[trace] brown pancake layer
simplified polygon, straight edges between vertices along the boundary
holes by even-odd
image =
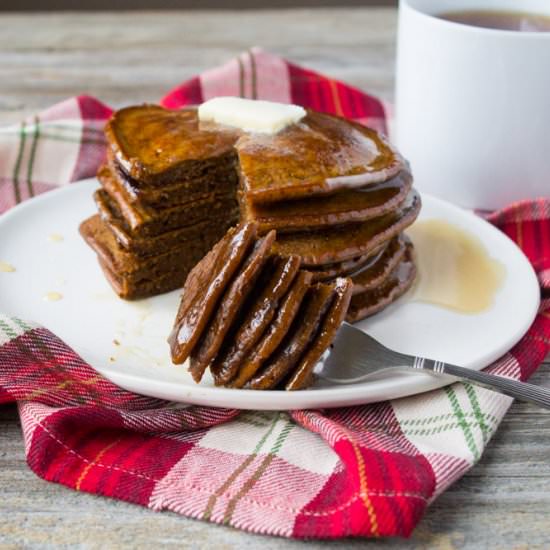
[[[277,349],[288,332],[299,311],[303,300],[310,286],[311,280],[311,274],[306,271],[300,271],[295,281],[275,313],[273,321],[265,331],[261,338],[249,353],[232,380],[228,383],[230,387],[241,388],[253,377],[263,364]],[[217,377],[214,371],[214,380],[217,385],[224,385],[225,381]]]
[[[144,187],[141,182],[132,178],[123,171],[117,162],[111,149],[107,153],[107,166],[111,176],[104,181],[100,179],[101,184],[110,194],[123,193],[125,200],[140,203],[155,208],[166,208],[187,203],[199,196],[212,193],[223,194],[230,188],[237,189],[238,175],[235,154],[232,152],[226,155],[203,161],[196,169],[181,175],[180,179],[171,184],[158,187]]]
[[[122,220],[124,225],[134,238],[140,238],[155,237],[170,231],[192,226],[199,223],[225,216],[228,210],[233,208],[233,195],[209,195],[196,200],[183,206],[154,211],[149,208],[138,207],[131,203],[123,204],[114,201],[111,195],[101,188],[94,192],[94,199],[99,212],[106,223],[111,223]]]
[[[396,236],[413,223],[419,214],[421,205],[420,197],[414,189],[409,195],[404,205],[398,210],[379,218],[360,223],[340,226],[316,232],[284,234],[280,235],[275,246],[277,252],[283,255],[296,254],[302,258],[303,265],[310,266],[316,266],[343,261],[363,255],[370,254],[385,242]]]
[[[205,259],[197,264],[190,274],[183,289],[183,297],[176,319],[176,323],[169,339],[173,363],[182,363],[191,353],[207,326],[208,322],[225,290],[229,285],[234,274],[244,260],[256,237],[257,228],[252,224],[247,224],[230,230],[226,235],[212,250]],[[192,373],[196,380],[200,380],[202,373],[198,370]]]
[[[264,204],[254,204],[247,200],[240,200],[242,216],[245,221],[255,221],[259,223],[259,229],[261,233],[274,229],[281,233],[290,233],[300,231],[312,231],[323,228],[363,221],[383,216],[399,208],[408,196],[412,186],[412,176],[407,172],[403,172],[386,182],[370,185],[361,189],[347,190],[328,196],[315,196],[304,199]]]
[[[296,320],[288,332],[287,336],[273,356],[269,358],[256,375],[246,384],[250,389],[265,390],[277,387],[287,376],[291,376],[294,369],[299,362],[301,357],[307,354],[307,350],[313,343],[325,315],[329,308],[335,293],[334,284],[317,283],[308,290]]]
[[[396,300],[401,296],[410,288],[414,281],[416,274],[416,268],[412,256],[412,249],[408,247],[403,258],[384,281],[374,288],[356,294],[352,297],[346,318],[347,321],[352,323],[374,314]]]
[[[192,352],[190,356],[190,370],[196,379],[198,373],[202,374],[217,354],[230,327],[235,324],[235,320],[239,324],[238,314],[242,312],[246,299],[253,289],[257,279],[270,256],[270,250],[275,238],[275,231],[256,241],[252,250],[241,266],[240,271],[233,279],[227,290],[217,306],[217,310],[210,321],[208,329],[203,333],[200,343]]]
[[[289,378],[285,385],[285,389],[294,391],[304,389],[311,385],[313,381],[313,370],[334,339],[339,328],[345,318],[351,298],[351,284],[349,279],[338,279],[334,291],[334,297],[329,310],[322,321],[316,340],[300,360],[297,367]]]
[[[160,277],[165,273],[180,269],[180,266],[186,266],[187,271],[202,258],[205,244],[197,240],[172,249],[167,252],[148,257],[144,259],[121,248],[113,235],[102,222],[98,215],[94,215],[83,222],[80,227],[80,233],[102,261],[112,272],[122,276],[132,276],[135,281],[144,278]]]
[[[123,171],[145,188],[169,185],[201,173],[204,162],[231,154],[240,132],[224,127],[201,124],[198,119],[196,109],[188,109],[173,111],[154,105],[143,105],[124,108],[114,113],[105,128],[106,138],[116,160]]]
[[[263,276],[257,287],[259,291],[250,304],[240,326],[236,327],[235,334],[225,347],[217,355],[215,360],[210,366],[217,384],[226,383],[235,377],[239,368],[248,354],[260,339],[273,319],[279,304],[289,289],[297,274],[300,266],[299,257],[293,256],[288,258],[272,257],[270,262],[264,268]]]
[[[199,121],[196,108],[173,111],[152,105],[126,107],[117,111],[106,125],[106,137],[114,158],[123,171],[143,187],[161,187],[198,173],[202,164],[215,158],[222,158],[234,151],[238,156],[242,188],[254,202],[270,202],[330,193],[349,187],[359,187],[386,181],[406,168],[406,163],[380,134],[357,123],[334,116],[311,111],[297,124],[292,125],[275,134],[249,134],[238,129]]]
[[[112,271],[99,257],[98,262],[107,280],[110,284],[115,292],[120,298],[128,300],[137,300],[172,291],[182,287],[192,266],[186,266],[185,268],[173,270],[165,273],[161,276],[148,278],[146,276],[136,280],[131,276],[126,276],[120,275]]]

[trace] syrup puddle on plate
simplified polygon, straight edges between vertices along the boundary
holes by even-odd
[[[64,241],[64,237],[62,235],[55,233],[53,233],[48,236],[48,241],[51,242],[56,243],[60,243]]]
[[[443,220],[432,219],[415,223],[408,232],[414,243],[418,275],[410,296],[411,301],[429,303],[466,314],[475,314],[488,310],[494,302],[495,297],[505,278],[506,268],[502,263],[490,257],[490,253],[475,235]]]
[[[11,273],[16,271],[15,267],[12,265],[6,262],[0,261],[0,272]]]
[[[54,302],[59,301],[63,299],[63,295],[57,292],[47,292],[43,297],[43,301]]]

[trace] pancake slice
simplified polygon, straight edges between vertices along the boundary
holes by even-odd
[[[115,112],[105,127],[106,138],[118,166],[143,187],[159,187],[176,182],[184,178],[189,178],[201,172],[204,161],[211,161],[233,153],[233,147],[240,134],[235,129],[199,123],[196,109],[169,110],[155,105],[141,105],[123,108]]]
[[[121,298],[128,300],[135,300],[142,299],[171,291],[182,287],[192,266],[187,266],[183,268],[166,272],[158,276],[142,277],[137,279],[131,276],[124,276],[114,272],[103,261],[99,256],[98,262],[107,280],[117,295]]]
[[[247,197],[254,203],[268,203],[310,197],[321,194],[330,194],[343,189],[358,188],[386,181],[407,168],[406,163],[396,150],[377,132],[358,123],[335,116],[309,111],[301,121],[273,135],[244,133],[236,144],[240,168],[241,186]]]
[[[348,322],[352,323],[374,314],[396,300],[406,292],[413,284],[416,274],[416,268],[412,258],[412,249],[408,247],[402,260],[382,283],[370,290],[357,294],[352,297],[346,318]]]
[[[214,312],[218,302],[233,276],[246,256],[256,236],[257,229],[254,224],[244,224],[228,231],[226,235],[203,260],[196,265],[189,275],[183,290],[183,296],[177,316],[175,325],[169,338],[172,360],[176,364],[180,364],[185,361],[202,335],[211,316]],[[194,377],[198,382],[202,373],[196,373],[198,378]]]
[[[106,165],[110,176],[104,179],[99,178],[103,188],[114,197],[115,193],[121,193],[126,201],[138,203],[154,208],[165,208],[172,207],[187,203],[201,195],[215,193],[221,194],[237,188],[238,182],[236,163],[236,155],[232,152],[226,155],[203,161],[191,171],[182,175],[180,179],[173,183],[155,187],[144,187],[141,183],[122,171],[115,158],[110,148],[107,152],[107,161]]]
[[[300,311],[281,346],[262,368],[249,382],[247,388],[261,390],[273,389],[294,369],[303,353],[314,339],[324,316],[330,306],[335,294],[334,284],[317,283],[309,289],[305,297]]]
[[[137,238],[132,237],[118,220],[110,223],[102,222],[113,235],[122,249],[144,259],[148,257],[163,253],[185,244],[191,246],[200,244],[203,252],[210,250],[215,243],[221,239],[228,229],[236,224],[236,218],[233,213],[226,217],[216,220],[217,224],[210,220],[204,221],[192,226],[182,228],[164,233],[155,237]]]
[[[241,200],[241,210],[243,218],[248,221],[256,221],[259,225],[260,234],[275,228],[280,233],[285,233],[318,229],[338,225],[363,221],[382,216],[395,210],[404,202],[412,187],[412,177],[409,172],[403,171],[391,180],[354,190],[343,190],[337,194],[326,196],[313,196],[306,199],[294,200],[265,204],[254,204],[247,200]]]
[[[350,275],[353,282],[353,293],[354,295],[371,290],[384,283],[384,281],[402,260],[407,253],[412,247],[411,240],[402,233],[398,238],[393,239],[384,251],[378,257],[373,263],[357,270]]]
[[[195,241],[202,242],[203,251],[208,251],[226,232],[229,228],[237,223],[239,215],[235,204],[235,208],[228,208],[221,212],[217,212],[215,219],[207,219],[192,225],[168,231],[152,237],[137,237],[132,233],[115,202],[109,199],[103,202],[100,213],[103,223],[115,237],[121,247],[139,256],[147,256],[159,254],[170,250],[175,247],[189,241]]]
[[[311,280],[311,274],[306,271],[300,271],[276,313],[275,317],[262,337],[243,362],[235,378],[229,383],[229,387],[240,388],[245,386],[279,345],[288,333],[289,329],[297,315],[303,300],[310,286]],[[217,385],[223,385],[222,381],[218,379],[214,372],[214,380]]]
[[[212,195],[203,197],[183,206],[160,210],[154,210],[143,208],[131,203],[123,204],[118,203],[103,189],[99,189],[94,192],[94,199],[99,212],[102,218],[106,223],[111,224],[118,218],[123,220],[133,236],[138,238],[153,237],[169,231],[191,226],[198,223],[213,219],[219,215],[223,217],[224,213],[236,206],[236,202],[232,194],[222,195]]]
[[[388,243],[383,243],[380,247],[376,249],[371,253],[355,257],[351,259],[336,263],[317,266],[308,266],[308,270],[312,273],[314,282],[332,280],[338,277],[342,277],[358,271],[368,265],[371,265],[378,260],[379,257],[388,245]]]
[[[403,206],[395,212],[382,217],[355,224],[340,226],[316,232],[304,233],[283,234],[279,236],[273,250],[282,255],[298,254],[301,258],[303,266],[317,266],[344,261],[362,255],[370,254],[385,242],[396,236],[414,222],[419,213],[421,205],[420,195],[416,191],[412,190]]]
[[[190,353],[190,371],[195,380],[200,380],[204,372],[214,358],[221,346],[226,335],[237,316],[240,312],[249,293],[254,287],[256,281],[269,257],[269,253],[276,235],[273,231],[264,237],[256,241],[252,250],[233,279],[220,301],[213,316],[204,332],[198,346]]]
[[[125,250],[121,247],[112,233],[103,223],[97,214],[83,221],[79,229],[81,235],[102,261],[110,270],[122,277],[132,277],[136,282],[141,278],[155,277],[176,269],[189,271],[202,257],[204,249],[203,243],[199,241],[188,243],[172,248],[166,252],[144,258],[139,257],[132,253]]]
[[[231,336],[231,344],[223,349],[210,367],[218,383],[224,384],[233,379],[246,356],[261,337],[274,317],[278,308],[280,300],[284,297],[297,274],[300,266],[300,259],[296,255],[288,258],[274,258],[272,264],[267,264],[265,268],[265,280],[258,290],[259,296],[253,296],[254,300],[245,314],[241,323],[236,331]]]
[[[322,322],[316,338],[302,357],[295,371],[293,371],[285,385],[286,391],[292,391],[304,389],[312,384],[313,374],[313,370],[321,358],[324,353],[333,341],[339,328],[344,320],[346,315],[352,294],[352,282],[347,278],[340,278],[335,281],[335,295],[332,303]]]

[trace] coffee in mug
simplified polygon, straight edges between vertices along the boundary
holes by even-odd
[[[475,10],[465,10],[446,12],[438,15],[439,18],[452,22],[478,27],[501,30],[507,30],[523,32],[550,32],[550,16],[522,11],[490,10]]]

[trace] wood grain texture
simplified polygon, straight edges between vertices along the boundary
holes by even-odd
[[[10,123],[74,94],[89,93],[114,106],[159,99],[167,90],[193,74],[220,63],[252,45],[260,45],[300,63],[342,79],[388,99],[392,98],[396,12],[390,8],[243,12],[141,13],[0,15],[0,124]],[[75,492],[40,480],[27,468],[16,407],[0,407],[0,548],[52,548],[56,547],[109,548],[145,548],[153,546],[196,548],[261,548],[268,549],[305,548],[440,548],[549,548],[550,540],[550,413],[528,405],[515,403],[477,466],[434,503],[410,540],[315,542],[299,542],[251,535],[166,513],[158,514],[133,505]],[[545,364],[533,378],[534,383],[550,385],[550,363]]]

